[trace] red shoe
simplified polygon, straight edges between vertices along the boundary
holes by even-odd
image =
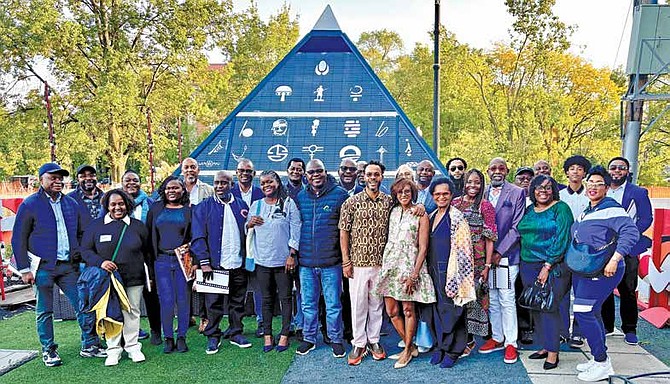
[[[504,360],[504,362],[508,364],[512,364],[516,362],[518,359],[518,355],[517,348],[512,345],[509,345],[505,347]]]
[[[486,354],[504,349],[503,343],[501,342],[496,341],[492,338],[488,340],[479,348],[479,353]]]

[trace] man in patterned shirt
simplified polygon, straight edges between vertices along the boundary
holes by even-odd
[[[89,214],[92,220],[99,217],[102,210],[101,201],[104,193],[101,189],[97,187],[97,175],[96,170],[93,166],[84,164],[79,167],[76,172],[78,184],[77,188],[68,194],[68,196],[74,198],[80,206],[82,206]]]

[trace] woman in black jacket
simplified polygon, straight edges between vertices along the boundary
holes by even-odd
[[[179,353],[188,351],[185,338],[189,323],[190,311],[190,302],[187,281],[175,251],[178,248],[186,250],[191,239],[191,210],[185,184],[176,177],[170,176],[164,180],[158,191],[160,200],[153,204],[147,216],[147,224],[154,262],[156,281],[156,287],[160,302],[161,321],[165,340],[164,347],[164,353],[170,353],[175,350],[173,322],[176,302],[178,328],[177,335],[176,349]]]
[[[88,266],[97,266],[109,272],[118,271],[120,276],[130,304],[130,311],[122,311],[123,317],[123,330],[121,334],[107,339],[107,356],[105,366],[112,366],[117,365],[124,348],[133,362],[141,362],[145,360],[138,338],[140,322],[140,305],[143,288],[146,282],[145,267],[145,262],[149,260],[149,245],[147,229],[141,221],[131,218],[129,214],[133,208],[133,199],[121,189],[115,189],[106,193],[102,201],[102,205],[108,213],[93,221],[84,233],[81,253]],[[122,348],[121,340],[122,336],[125,343]]]

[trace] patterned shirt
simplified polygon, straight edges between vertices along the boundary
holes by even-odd
[[[101,201],[104,194],[102,191],[96,188],[94,197],[90,198],[85,194],[81,188],[77,188],[77,192],[84,203],[89,214],[92,219],[95,219],[99,217],[102,210],[102,206]]]
[[[390,196],[382,192],[373,200],[368,194],[366,190],[347,199],[341,208],[339,225],[339,229],[350,233],[350,259],[355,267],[366,267],[381,266],[384,248],[387,243],[389,215],[393,202]]]

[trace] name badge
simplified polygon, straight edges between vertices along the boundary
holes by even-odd
[[[110,242],[112,239],[112,235],[100,235],[100,241],[101,243],[106,242]]]

